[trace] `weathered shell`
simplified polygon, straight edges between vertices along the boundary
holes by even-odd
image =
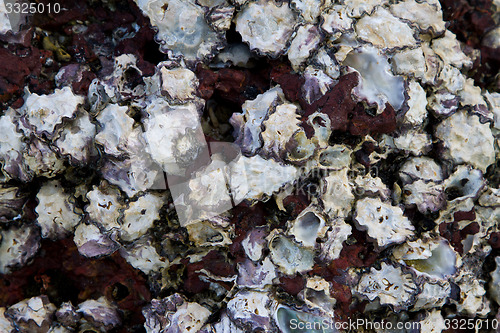
[[[276,267],[268,257],[267,257],[260,262],[256,263],[248,259],[244,262],[238,263],[238,277],[236,281],[239,287],[244,288],[250,288],[259,290],[263,290],[266,286],[270,286],[273,284],[273,280],[277,277],[276,271]]]
[[[276,106],[275,111],[269,114],[267,119],[262,122],[262,126],[266,129],[262,131],[261,136],[263,144],[261,152],[267,156],[278,158],[284,156],[286,153],[286,146],[294,133],[299,130],[300,118],[298,114],[298,107],[294,104],[287,103]]]
[[[446,27],[442,17],[441,8],[426,2],[418,2],[414,0],[406,0],[390,6],[390,11],[396,16],[404,20],[409,22],[413,25],[417,26],[422,33],[430,33],[434,36],[438,36],[445,32]]]
[[[105,230],[109,231],[112,229],[120,229],[119,219],[121,216],[121,210],[123,209],[123,205],[120,201],[120,195],[119,191],[109,185],[104,181],[98,186],[93,185],[93,190],[88,192],[86,196],[90,203],[85,208],[90,220],[100,224]]]
[[[381,304],[388,304],[393,306],[396,310],[407,307],[414,302],[414,298],[418,291],[418,287],[410,274],[403,272],[400,267],[395,267],[382,261],[380,270],[372,267],[370,271],[362,275],[360,281],[355,287],[354,291],[372,301],[378,298]]]
[[[95,137],[96,131],[95,125],[90,120],[89,114],[85,111],[84,111],[65,126],[54,143],[58,149],[60,154],[69,156],[70,160],[73,164],[83,164],[88,162],[90,157],[94,154],[94,149],[92,145]]]
[[[258,329],[266,331],[271,329],[271,315],[270,308],[273,300],[269,297],[267,292],[263,292],[250,290],[243,290],[236,293],[232,299],[227,304],[228,315],[238,326],[249,331]]]
[[[352,68],[358,72],[361,78],[360,82],[357,87],[353,89],[353,93],[360,101],[364,101],[369,105],[377,105],[377,113],[382,113],[387,102],[391,104],[395,110],[400,109],[405,99],[404,94],[405,91],[403,78],[392,75],[388,62],[374,47],[365,47],[354,51],[350,52],[342,63]]]
[[[417,40],[413,37],[414,31],[405,23],[391,14],[388,10],[382,7],[377,7],[372,15],[367,15],[358,20],[355,26],[355,30],[358,38],[379,48],[395,49],[396,48],[412,47],[417,45]]]
[[[495,270],[490,273],[491,277],[490,289],[489,290],[491,294],[493,299],[498,303],[496,304],[500,304],[500,257],[496,256],[495,259],[496,266]]]
[[[52,314],[56,311],[56,306],[52,304],[47,296],[42,295],[23,300],[9,307],[7,313],[14,321],[21,330],[27,332],[47,332],[52,322]]]
[[[118,244],[102,233],[98,227],[92,224],[80,223],[75,230],[74,236],[73,240],[78,248],[79,253],[87,257],[96,257],[108,255],[114,252],[118,249]]]
[[[168,264],[167,260],[158,254],[150,239],[146,238],[141,238],[132,244],[121,249],[120,248],[120,252],[123,257],[129,264],[135,268],[140,270],[146,274],[150,274],[152,272],[158,272],[162,268],[167,266]]]
[[[480,124],[479,117],[472,115],[468,115],[466,111],[462,110],[457,112],[441,122],[437,127],[435,133],[438,138],[443,141],[444,147],[446,148],[445,157],[452,160],[457,164],[468,163],[480,170],[484,172],[489,165],[493,163],[495,159],[494,141],[489,124]]]
[[[57,310],[55,314],[58,322],[62,324],[67,327],[75,327],[78,323],[81,317],[80,313],[79,313],[75,310],[77,310],[69,300],[69,302],[65,302],[61,304],[61,306]]]
[[[50,137],[53,136],[56,127],[62,123],[65,118],[73,118],[78,108],[78,106],[84,103],[84,98],[73,93],[70,87],[65,87],[61,89],[56,89],[54,93],[49,95],[39,95],[35,93],[26,95],[25,103],[21,110],[23,116],[37,135],[41,135],[44,133]]]
[[[194,99],[199,83],[195,73],[186,68],[180,67],[170,69],[166,67],[160,67],[161,87],[162,93],[166,96],[168,101],[172,103],[179,102],[183,102]]]
[[[472,61],[463,52],[458,41],[457,40],[455,34],[454,34],[448,30],[446,30],[443,36],[439,38],[433,40],[431,46],[435,53],[440,56],[443,61],[452,65],[458,68],[464,67],[469,67],[472,65]]]
[[[156,37],[157,40],[160,44],[160,49],[165,53],[170,53],[175,57],[183,57],[186,61],[191,63],[212,57],[215,52],[222,43],[222,38],[207,22],[205,18],[206,11],[204,7],[197,5],[195,1],[163,0],[155,0],[151,1],[141,0],[136,0],[136,2],[146,16],[148,16],[152,25],[156,27],[158,31]]]
[[[3,332],[10,333],[14,331],[14,325],[10,320],[5,314],[6,308],[4,307],[0,307],[0,330]]]
[[[407,102],[408,110],[405,114],[404,121],[412,126],[417,126],[422,125],[427,116],[427,104],[426,93],[419,83],[411,79],[408,84],[408,88],[406,91],[409,97]]]
[[[111,303],[105,296],[102,296],[96,300],[92,299],[87,300],[83,302],[78,305],[77,313],[82,315],[83,319],[102,329],[107,331],[121,324],[121,319],[116,306]]]
[[[199,331],[205,323],[210,315],[210,311],[196,302],[189,302],[181,295],[177,293],[162,299],[153,299],[150,304],[145,307],[142,312],[146,320],[144,327],[147,333],[176,332],[188,332],[193,333]]]
[[[144,195],[139,197],[137,200],[129,202],[123,213],[122,224],[119,233],[120,238],[125,241],[132,241],[144,235],[153,225],[154,221],[159,219],[159,209],[164,205],[163,197],[153,193],[147,193]]]
[[[14,227],[1,232],[0,245],[0,274],[9,274],[16,266],[24,266],[37,252],[40,246],[40,237],[38,229],[32,226],[25,226],[22,228],[16,228]]]
[[[62,238],[73,232],[75,227],[81,219],[81,216],[75,212],[75,207],[71,200],[71,195],[65,192],[58,181],[50,181],[43,185],[37,195],[38,204],[35,210],[38,216],[37,221],[41,228],[41,234],[43,238],[49,238],[53,239]]]
[[[284,273],[289,275],[293,275],[298,272],[305,272],[312,269],[314,263],[313,259],[314,255],[313,252],[300,246],[299,244],[283,235],[278,233],[273,233],[268,236],[269,242],[268,246],[271,253],[271,259],[276,266]]]
[[[343,219],[339,218],[332,221],[330,227],[326,233],[325,241],[321,245],[319,257],[322,261],[326,261],[328,262],[339,258],[341,252],[343,248],[344,243],[352,233],[352,227],[348,224],[343,220]]]
[[[0,117],[0,161],[3,162],[1,169],[3,174],[7,177],[26,179],[25,172],[23,168],[22,157],[22,152],[24,148],[23,137],[22,133],[19,132],[16,127],[17,118],[19,117],[13,109],[9,109],[4,115]]]
[[[256,50],[263,54],[275,57],[279,55],[284,51],[297,23],[297,16],[289,7],[287,3],[283,3],[279,5],[273,0],[268,1],[260,0],[261,1],[252,2],[245,4],[241,11],[235,17],[236,29],[241,35],[244,42],[248,43],[252,50]],[[262,36],[267,36],[267,38],[262,38]]]
[[[392,253],[395,259],[411,267],[419,274],[424,274],[436,278],[443,279],[453,275],[457,271],[458,261],[457,263],[458,256],[448,243],[447,241],[439,238],[424,239],[420,238],[413,242],[409,241],[395,248]]]
[[[302,95],[305,100],[308,104],[311,104],[326,94],[335,83],[334,79],[323,71],[312,66],[308,66],[304,71],[304,77],[305,81],[302,87]]]
[[[347,217],[351,210],[354,197],[348,179],[348,168],[344,168],[338,171],[330,171],[327,176],[323,180],[323,188],[321,194],[321,199],[325,208],[325,212],[332,218],[339,217]]]
[[[443,306],[451,295],[451,291],[452,291],[450,283],[447,281],[441,280],[432,281],[426,282],[421,286],[422,291],[417,296],[416,301],[412,309],[416,311],[423,309],[439,308]]]
[[[294,69],[298,70],[300,67],[307,59],[313,51],[317,48],[320,43],[322,39],[319,30],[316,26],[311,24],[307,24],[299,27],[294,38],[293,39],[287,52],[288,58]]]
[[[288,231],[289,234],[294,236],[295,240],[302,244],[306,247],[310,247],[314,248],[316,244],[316,239],[324,236],[327,229],[327,222],[320,210],[316,207],[310,205],[299,214],[295,220],[291,222]]]
[[[379,199],[371,198],[365,198],[356,202],[356,212],[355,221],[361,228],[366,229],[369,236],[377,241],[378,246],[383,247],[396,243],[401,243],[414,234],[414,228],[410,221],[403,214],[402,210],[398,207],[383,202]]]

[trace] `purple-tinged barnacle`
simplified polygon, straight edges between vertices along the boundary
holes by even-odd
[[[110,255],[118,249],[119,245],[111,239],[106,235],[102,233],[98,227],[92,224],[80,223],[75,230],[74,237],[73,239],[78,248],[79,253],[86,257],[90,258],[103,256]]]
[[[19,228],[13,227],[0,233],[1,236],[0,241],[0,274],[8,274],[14,269],[19,266],[24,266],[37,252],[40,246],[40,237],[38,229],[37,227],[24,225],[23,228]]]
[[[12,318],[19,330],[23,332],[34,332],[38,333],[47,332],[52,323],[52,316],[56,309],[56,306],[50,302],[48,297],[44,295],[28,298],[11,306],[10,306],[6,312],[7,315]]]
[[[348,9],[344,6],[338,5],[334,5],[321,15],[323,22],[321,26],[322,29],[332,36],[343,33],[348,31],[352,31],[353,27],[353,19],[346,14]]]
[[[27,171],[27,173],[30,177],[43,176],[48,178],[52,178],[63,172],[65,168],[63,160],[54,152],[49,144],[33,136],[32,136],[23,153],[23,161]]]
[[[208,309],[195,302],[189,302],[181,295],[177,293],[162,299],[155,299],[151,300],[151,304],[143,308],[142,312],[146,320],[144,326],[147,332],[156,333],[164,332],[167,333],[194,333],[199,331],[204,325],[211,313]]]
[[[419,290],[418,286],[415,282],[413,276],[409,273],[404,273],[400,267],[395,267],[382,261],[380,270],[372,267],[370,271],[361,275],[359,282],[354,288],[354,292],[359,295],[373,302],[377,297],[381,305],[391,305],[397,311],[404,309],[411,305],[415,302],[415,297]]]
[[[439,90],[432,93],[428,98],[428,105],[431,112],[437,117],[446,117],[454,113],[458,109],[459,103],[459,97],[451,93],[446,90]]]
[[[268,286],[273,285],[273,281],[277,276],[276,271],[276,267],[271,261],[267,256],[266,258],[261,261],[256,263],[249,259],[237,264],[238,270],[238,276],[236,281],[237,285],[241,288],[250,288],[254,289],[263,290]]]
[[[326,233],[325,241],[321,245],[321,247],[319,255],[319,259],[324,262],[330,262],[339,258],[342,250],[344,242],[348,239],[352,232],[352,227],[343,220],[345,219],[338,218],[333,220],[330,224],[328,229]]]
[[[452,288],[450,282],[446,280],[436,279],[438,280],[433,280],[424,282],[421,287],[421,292],[417,295],[415,304],[413,306],[413,311],[418,311],[424,309],[440,308],[446,303],[449,297],[451,297]]]
[[[183,103],[189,100],[194,99],[199,83],[194,72],[186,68],[180,67],[171,69],[166,67],[161,67],[160,71],[161,85],[161,89],[162,95],[165,95],[168,101],[175,104],[177,102]]]
[[[1,170],[3,174],[7,179],[12,178],[18,178],[24,181],[28,178],[24,169],[23,157],[22,153],[25,147],[25,143],[23,141],[23,135],[17,130],[16,123],[18,123],[19,115],[13,109],[9,109],[4,115],[0,117],[0,160]]]
[[[77,312],[77,310],[70,301],[69,302],[65,302],[60,305],[55,314],[57,321],[67,327],[73,328],[76,327],[81,317],[80,313]]]
[[[227,304],[227,309],[230,319],[243,329],[250,332],[261,330],[262,331],[270,331],[272,327],[271,320],[271,307],[273,303],[273,298],[265,291],[243,290],[237,292],[231,300]]]
[[[249,231],[246,236],[241,243],[247,257],[254,261],[254,262],[259,261],[262,257],[265,247],[266,249],[267,242],[265,239],[268,233],[268,229],[266,225],[261,227],[257,227]]]
[[[54,180],[46,183],[41,187],[37,195],[38,204],[35,210],[38,216],[36,222],[41,228],[41,236],[44,238],[49,238],[54,240],[59,238],[63,238],[74,231],[75,226],[78,224],[82,217],[75,212],[75,207],[70,194],[66,193],[59,182],[59,181]]]
[[[325,217],[319,208],[312,205],[310,205],[299,214],[295,220],[289,223],[288,233],[294,237],[296,241],[300,243],[305,247],[314,248],[316,245],[316,238],[323,238],[328,228],[327,222]]]
[[[285,157],[287,152],[285,147],[295,133],[300,130],[300,117],[298,113],[298,109],[295,104],[287,103],[277,105],[274,112],[270,112],[267,118],[262,122],[261,139],[263,143],[260,153],[267,157],[271,157],[279,159]]]
[[[245,4],[241,11],[235,17],[236,29],[241,35],[244,42],[248,43],[251,49],[263,54],[275,58],[284,52],[297,23],[297,16],[295,12],[289,8],[288,3],[283,3],[279,4],[272,0],[267,1],[262,0],[253,2]],[[268,36],[263,39],[262,36]]]
[[[105,331],[109,331],[109,330],[118,326],[121,324],[121,319],[116,306],[111,303],[105,296],[103,296],[96,300],[92,299],[87,300],[83,302],[78,305],[77,313],[82,314],[82,319],[81,321],[85,322],[86,321],[97,327],[101,328]]]
[[[287,54],[289,60],[294,70],[299,70],[300,68],[309,57],[311,53],[313,53],[321,42],[322,41],[322,37],[319,30],[316,26],[311,24],[307,24],[299,27],[288,49]]]
[[[304,100],[309,104],[311,104],[319,99],[327,93],[330,89],[337,81],[334,80],[321,69],[317,69],[309,65],[304,71],[304,75],[305,81],[302,87],[302,95]]]
[[[197,0],[197,3],[201,5],[205,6],[210,9],[206,15],[207,24],[208,23],[212,29],[221,34],[225,33],[230,28],[235,10],[234,6],[230,5],[228,1],[215,1],[212,3],[211,1]]]
[[[231,228],[227,228],[230,230],[226,230],[221,226],[216,224],[209,220],[205,220],[207,221],[203,221],[187,225],[186,228],[189,235],[189,239],[194,242],[196,246],[204,247],[207,246],[227,246],[233,243],[232,242],[231,236],[233,233]]]
[[[360,228],[366,230],[369,236],[376,241],[377,245],[382,248],[392,244],[402,243],[408,238],[414,235],[415,228],[411,223],[408,218],[403,215],[403,211],[399,207],[383,202],[378,198],[365,198],[356,202],[356,210],[355,221]]]
[[[19,187],[6,185],[7,184],[0,184],[0,222],[9,222],[21,218],[22,214],[23,207],[27,200],[26,195],[20,191]]]

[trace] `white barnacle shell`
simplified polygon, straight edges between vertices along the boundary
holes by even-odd
[[[388,304],[393,306],[395,310],[405,308],[412,304],[418,291],[418,287],[414,281],[411,274],[403,272],[400,267],[395,267],[382,261],[380,270],[372,267],[370,271],[362,275],[354,290],[358,294],[372,301],[378,298],[382,305]]]
[[[29,226],[25,226],[22,228],[11,228],[0,233],[0,274],[8,274],[17,266],[23,266],[36,254],[40,246],[40,236],[37,228]]]
[[[123,209],[123,205],[120,201],[120,192],[116,189],[109,185],[103,180],[99,186],[93,186],[93,190],[87,193],[86,197],[89,201],[89,203],[85,208],[90,220],[100,224],[105,230],[109,231],[113,229],[119,229],[120,225],[118,221],[121,215],[121,210]]]
[[[433,39],[431,46],[434,52],[446,63],[448,63],[458,68],[466,67],[470,67],[472,63],[471,59],[464,54],[456,37],[453,33],[448,30],[446,30],[443,36],[439,38]]]
[[[333,309],[336,303],[336,300],[330,296],[330,282],[326,281],[325,279],[318,276],[314,276],[307,279],[305,288],[298,294],[299,298],[303,300],[309,307],[319,309],[323,312],[332,317],[333,317]]]
[[[413,80],[410,80],[408,86],[407,93],[409,98],[407,102],[408,110],[405,114],[404,118],[404,122],[412,126],[416,127],[422,125],[427,116],[427,103],[426,92],[419,83]]]
[[[227,246],[232,244],[231,236],[232,232],[232,229],[226,230],[223,227],[211,222],[210,220],[206,220],[195,223],[189,224],[186,227],[186,228],[189,235],[189,239],[194,242],[195,245],[203,247],[206,246]]]
[[[70,87],[63,87],[65,88],[55,90],[55,92],[49,95],[39,95],[35,93],[28,93],[21,111],[23,116],[27,121],[38,136],[44,133],[50,137],[53,135],[57,125],[61,124],[65,118],[73,118],[73,117],[77,110],[79,105],[83,104],[84,98],[73,93]]]
[[[286,153],[286,145],[294,133],[299,130],[300,118],[298,114],[298,107],[294,104],[286,103],[277,106],[274,112],[269,115],[267,119],[261,122],[265,129],[261,133],[263,144],[262,149],[262,153],[267,156],[280,157],[284,157]]]
[[[359,39],[363,41],[368,42],[377,47],[383,49],[392,49],[409,47],[413,47],[417,45],[417,42],[413,35],[414,31],[405,23],[391,14],[388,10],[382,7],[377,7],[373,14],[364,16],[358,20],[355,26],[355,30]]]
[[[161,268],[167,267],[168,263],[166,259],[160,256],[149,238],[145,237],[140,239],[132,244],[131,244],[120,249],[120,253],[123,257],[129,264],[135,268],[140,270],[146,274],[149,274],[153,272],[159,272]]]
[[[126,153],[130,146],[134,145],[139,138],[141,133],[139,129],[134,127],[134,120],[127,115],[128,107],[126,106],[120,106],[117,104],[109,104],[106,108],[100,112],[96,119],[101,124],[101,128],[95,137],[96,142],[104,147],[104,151],[108,154],[115,156],[119,156]]]
[[[327,229],[327,222],[320,210],[312,205],[310,205],[299,214],[295,220],[291,222],[288,231],[289,234],[294,236],[295,240],[304,245],[302,246],[314,248],[316,245],[316,239],[324,236]]]
[[[222,44],[221,36],[208,24],[205,18],[206,10],[201,6],[190,0],[185,1],[177,0],[135,0],[139,7],[150,20],[152,25],[157,28],[156,40],[160,43],[160,49],[165,53],[170,52],[175,57],[182,57],[188,62],[193,63],[213,56],[213,52]]]
[[[71,162],[75,164],[82,163],[86,163],[93,153],[93,147],[92,145],[96,131],[95,125],[90,120],[90,116],[85,110],[73,120],[66,125],[60,133],[58,137],[54,142],[60,153],[60,154],[69,156]]]
[[[47,296],[42,295],[23,300],[9,307],[7,314],[12,317],[17,326],[23,331],[30,331],[30,321],[34,322],[40,331],[48,331],[52,321],[52,316],[56,309],[56,305],[52,304]]]
[[[295,29],[297,22],[297,16],[292,9],[291,10],[286,2],[279,5],[273,0],[260,0],[245,4],[241,11],[237,15],[235,21],[236,25],[236,29],[241,35],[244,42],[248,43],[252,50],[256,50],[263,54],[275,57],[284,52],[290,38]]]
[[[395,74],[404,75],[421,79],[425,77],[427,70],[426,63],[426,59],[422,47],[418,47],[411,49],[404,49],[394,53],[391,59],[392,69]]]
[[[302,95],[306,102],[310,104],[324,96],[336,82],[332,77],[328,75],[321,69],[316,68],[312,66],[308,66],[304,71],[304,74],[303,74],[305,81],[302,87]]]
[[[230,163],[230,173],[229,184],[234,202],[239,203],[246,199],[256,199],[258,200],[267,195],[268,196],[279,190],[285,185],[294,181],[298,175],[298,169],[291,165],[284,165],[271,159],[267,160],[257,155],[250,158],[241,156],[236,160]]]
[[[253,329],[260,329],[264,331],[270,330],[271,326],[271,313],[270,308],[273,302],[273,299],[269,297],[268,292],[249,290],[242,290],[237,292],[231,300],[227,304],[228,314],[232,321],[242,328]]]
[[[446,302],[451,293],[451,286],[448,280],[438,280],[433,281],[426,281],[421,287],[422,291],[417,295],[416,301],[413,307],[413,311],[418,311],[423,309],[427,309],[438,308],[442,307]]]
[[[270,286],[273,284],[273,280],[277,277],[276,271],[276,267],[268,257],[266,257],[260,262],[256,263],[249,259],[237,264],[238,272],[238,277],[236,282],[240,288],[250,288],[258,290],[263,290],[266,286]]]
[[[446,191],[449,195],[449,201],[462,201],[468,198],[476,199],[481,193],[486,184],[486,182],[481,171],[473,168],[467,165],[460,165],[450,177],[444,181],[444,186]]]
[[[183,102],[188,100],[192,100],[195,96],[199,83],[194,72],[186,68],[180,67],[170,69],[166,67],[161,67],[160,72],[162,94],[166,96],[169,102],[174,103],[178,101]]]
[[[184,175],[186,171],[186,167],[192,164],[202,153],[206,152],[206,144],[198,113],[197,105],[193,103],[189,103],[177,106],[169,106],[166,102],[162,102],[157,99],[145,109],[151,115],[144,123],[145,127],[144,138],[147,144],[146,151],[151,155],[152,159],[160,165],[167,174]]]
[[[383,247],[397,243],[401,243],[414,234],[414,228],[408,218],[404,216],[401,208],[383,202],[377,198],[364,198],[356,202],[356,212],[355,221],[361,228],[367,230],[368,236],[376,240],[378,246]]]
[[[153,299],[150,304],[143,308],[142,312],[145,318],[145,322],[144,327],[148,333],[177,331],[181,332],[192,333],[199,332],[209,317],[211,313],[208,309],[195,302],[189,302],[181,295],[176,293],[162,299]]]
[[[321,244],[321,248],[319,258],[323,261],[329,262],[333,260],[338,259],[343,248],[344,243],[352,233],[352,227],[348,224],[341,218],[337,218],[332,221],[329,225],[328,231],[326,232],[325,241]]]
[[[120,238],[125,241],[132,241],[144,235],[153,225],[154,221],[159,219],[159,209],[163,206],[164,201],[162,196],[154,193],[147,193],[144,195],[140,196],[137,200],[129,202],[123,213],[122,224],[119,233]]]
[[[438,139],[442,140],[445,148],[445,158],[450,159],[457,164],[467,163],[484,172],[488,166],[495,162],[494,139],[490,128],[488,124],[481,124],[478,117],[474,115],[468,115],[465,109],[457,112],[441,122],[437,127],[435,133]]]
[[[392,74],[389,64],[386,58],[380,54],[378,50],[372,47],[364,47],[354,51],[350,52],[345,59],[342,64],[350,67],[358,72],[360,76],[360,82],[357,87],[353,89],[353,93],[356,98],[361,101],[365,101],[369,105],[376,105],[378,114],[384,112],[386,102],[391,104],[395,110],[399,110],[405,100],[404,94],[405,90],[403,78]]]
[[[71,196],[67,193],[65,193],[59,181],[54,180],[46,183],[41,187],[37,195],[38,204],[35,210],[38,216],[37,219],[37,224],[40,225],[43,238],[48,238],[55,239],[63,237],[72,232],[81,219],[81,216],[75,212],[75,207],[71,200]]]
[[[342,218],[347,217],[350,213],[352,208],[352,204],[354,200],[354,196],[352,192],[348,177],[348,168],[343,168],[338,171],[333,170],[329,172],[327,176],[323,178],[323,186],[321,194],[321,199],[325,208],[325,211],[331,219],[339,217]]]
[[[419,322],[419,326],[422,332],[428,332],[432,333],[437,332],[444,332],[447,328],[447,323],[443,317],[439,309],[435,309],[427,313],[425,318]]]
[[[331,35],[333,35],[337,33],[341,33],[352,30],[353,22],[354,20],[347,14],[348,8],[344,6],[338,5],[334,5],[321,15],[323,22],[321,26],[322,29]]]
[[[288,58],[292,66],[297,71],[300,67],[307,59],[310,55],[318,46],[322,38],[320,34],[319,30],[317,26],[311,24],[307,24],[299,27],[294,38],[293,39],[287,52]]]
[[[449,244],[446,240],[439,238],[426,238],[420,238],[415,241],[410,241],[400,245],[394,249],[392,253],[395,259],[401,263],[410,266],[418,274],[422,274],[430,277],[434,279],[444,279],[453,275],[457,271],[458,261],[458,255]]]
[[[96,257],[103,256],[111,254],[117,250],[118,244],[102,233],[98,227],[92,224],[81,223],[76,227],[73,240],[77,247],[80,254],[87,257]]]
[[[27,145],[26,149],[23,153],[24,163],[26,167],[27,171],[30,176],[43,176],[48,178],[52,178],[63,171],[65,168],[63,161],[51,148],[49,144],[45,141],[40,140],[35,137],[31,137],[31,142]]]
[[[115,327],[121,324],[121,319],[118,311],[117,306],[110,302],[105,296],[102,296],[96,300],[92,299],[89,299],[83,302],[78,305],[77,313],[81,314],[83,318],[94,325],[101,328],[106,331],[110,330]]]
[[[0,117],[0,160],[2,165],[1,170],[6,177],[11,178],[19,178],[23,179],[26,177],[22,162],[22,153],[25,145],[22,140],[24,136],[16,128],[17,117],[16,113],[13,109],[9,109],[4,115]]]
[[[271,252],[271,259],[276,266],[284,273],[288,275],[293,275],[296,273],[303,273],[312,269],[314,262],[314,252],[303,247],[296,242],[277,232],[272,232],[268,237],[269,240],[268,247]]]
[[[282,89],[278,85],[262,94],[258,95],[254,100],[246,100],[242,107],[243,113],[236,113],[232,115],[230,121],[235,129],[236,138],[235,143],[240,146],[243,153],[250,155],[254,155],[258,149],[263,145],[261,137],[262,130],[261,125],[271,111],[275,109],[276,106],[283,103],[285,99]],[[290,111],[290,108],[285,108],[284,111]]]
[[[390,196],[391,191],[390,190],[380,177],[373,177],[369,172],[365,175],[357,175],[355,179],[354,178],[355,193],[360,196],[366,195],[367,196],[378,196],[383,200],[387,200]]]
[[[390,11],[396,16],[417,26],[422,33],[430,33],[434,36],[438,36],[445,32],[446,27],[442,17],[441,7],[435,6],[427,2],[418,2],[415,0],[406,0],[390,6]]]
[[[451,93],[446,90],[439,90],[431,93],[428,99],[428,106],[432,113],[438,117],[447,116],[454,113],[458,109],[459,103],[459,99],[456,95]]]

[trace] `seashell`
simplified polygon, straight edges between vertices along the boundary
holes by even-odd
[[[69,234],[73,233],[74,229],[81,219],[81,216],[75,212],[75,208],[71,195],[64,191],[59,181],[54,180],[46,183],[41,187],[37,195],[38,204],[34,211],[38,214],[37,223],[41,228],[41,236],[44,238],[49,238],[54,240],[59,238],[63,238]]]
[[[365,229],[370,237],[374,239],[379,247],[385,247],[391,244],[403,243],[407,238],[413,236],[415,229],[411,223],[403,214],[402,210],[398,207],[383,202],[377,198],[365,198],[356,202],[356,215],[354,220],[361,229]]]
[[[238,326],[246,331],[254,331],[259,329],[265,331],[269,331],[271,328],[271,307],[273,300],[268,294],[268,292],[264,292],[251,290],[242,290],[237,292],[231,300],[227,304],[228,317]]]
[[[56,311],[56,306],[52,304],[47,296],[42,295],[23,300],[9,307],[5,314],[11,317],[19,329],[26,332],[47,332],[52,322],[52,314]]]
[[[293,275],[296,273],[302,273],[311,270],[314,263],[313,259],[314,255],[312,251],[304,248],[294,241],[279,233],[275,232],[270,234],[268,237],[269,240],[268,247],[271,253],[271,259],[276,266],[285,274],[289,275]]]
[[[193,302],[189,302],[181,295],[176,293],[162,299],[153,299],[150,304],[145,307],[142,312],[146,320],[144,327],[148,333],[156,333],[172,331],[187,332],[193,333],[199,331],[205,323],[211,314],[209,310],[197,303]]]
[[[327,229],[327,222],[320,209],[311,205],[310,205],[299,214],[296,219],[289,224],[288,233],[294,237],[296,241],[300,243],[305,247],[314,248],[316,245],[316,239],[324,236]]]
[[[57,321],[67,327],[76,327],[81,317],[80,313],[78,313],[76,309],[72,304],[70,301],[69,302],[65,302],[60,305],[55,314]]]
[[[355,293],[373,302],[377,297],[382,305],[389,304],[397,311],[406,308],[414,303],[415,295],[418,293],[419,289],[411,274],[404,273],[400,267],[395,267],[382,261],[380,269],[372,267],[369,272],[362,274],[360,279],[354,290]]]
[[[96,300],[92,299],[87,300],[83,302],[78,305],[77,313],[81,314],[82,318],[86,321],[92,324],[97,327],[101,328],[106,331],[118,326],[121,324],[121,319],[116,307],[104,296],[102,296]]]
[[[274,0],[267,1],[262,0],[254,2],[246,3],[241,10],[235,17],[236,30],[240,33],[244,42],[248,43],[251,49],[257,51],[262,54],[275,58],[284,52],[297,24],[297,16],[294,12],[286,3],[278,5]],[[262,36],[269,36],[263,40]]]
[[[307,24],[299,27],[289,47],[287,52],[288,58],[294,70],[298,70],[301,66],[307,59],[314,50],[318,47],[322,40],[322,37],[319,30],[316,26],[311,24]]]
[[[424,1],[420,3],[414,0],[404,0],[406,1],[391,5],[389,8],[392,14],[401,19],[410,23],[418,28],[421,33],[429,33],[433,36],[439,36],[445,32],[446,28],[445,23],[443,20],[442,14],[440,6],[434,6],[431,4]]]
[[[19,228],[13,227],[0,233],[0,274],[8,274],[15,268],[19,266],[23,266],[28,263],[31,258],[36,254],[40,246],[40,237],[38,229],[32,226],[24,225],[23,228]]]
[[[155,248],[152,244],[151,240],[146,237],[143,237],[130,245],[120,249],[120,253],[125,260],[133,267],[140,270],[146,274],[150,274],[153,272],[157,272],[168,265],[168,261],[164,258],[159,255]]]
[[[320,260],[324,261],[329,262],[333,260],[338,259],[343,248],[344,243],[352,233],[352,227],[348,224],[343,220],[343,219],[339,218],[332,221],[329,228],[326,233],[325,240],[321,245],[320,253],[319,256]]]
[[[467,163],[484,172],[489,165],[493,163],[495,159],[494,142],[491,130],[488,124],[481,124],[478,117],[472,115],[468,115],[467,112],[462,110],[457,112],[441,122],[437,127],[435,131],[436,137],[443,141],[445,149],[444,158],[452,160],[455,164]]]

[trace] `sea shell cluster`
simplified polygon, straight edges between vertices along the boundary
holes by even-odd
[[[47,244],[68,241],[76,246],[78,260],[124,260],[147,284],[140,310],[125,310],[113,294],[81,292],[71,300],[53,296],[46,289],[0,305],[0,332],[116,332],[137,316],[145,332],[294,332],[298,328],[328,332],[348,331],[344,323],[361,319],[369,322],[414,323],[412,332],[444,332],[454,320],[489,321],[490,328],[500,320],[500,78],[496,86],[480,86],[475,75],[482,50],[460,42],[443,17],[443,6],[438,0],[133,0],[127,4],[141,19],[91,47],[102,68],[93,73],[84,62],[65,65],[53,76],[57,86],[43,93],[26,85],[18,100],[1,101],[0,123],[0,280],[20,273],[42,257]],[[486,42],[500,54],[500,3],[494,1],[488,8],[497,27],[486,32]],[[135,52],[141,43],[125,44],[143,31],[140,23],[151,32],[153,41],[142,54]],[[10,25],[0,24],[0,33],[7,39],[23,34],[44,34],[45,29],[12,31]],[[100,35],[78,19],[68,29]],[[114,12],[125,6],[117,1],[99,1],[98,5]],[[356,332],[393,332],[359,325]],[[62,38],[52,43],[54,57],[61,52]],[[74,84],[90,72],[87,87]],[[151,61],[152,47],[161,60]],[[8,15],[0,2],[0,18]]]

